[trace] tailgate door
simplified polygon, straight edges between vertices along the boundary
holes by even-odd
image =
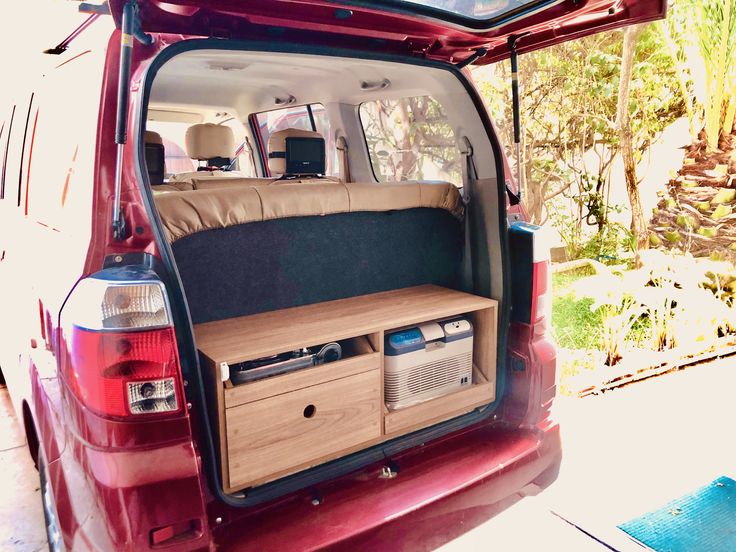
[[[519,54],[601,31],[663,18],[666,12],[666,0],[428,0],[423,2],[404,0],[316,0],[220,0],[213,2],[202,0],[138,0],[142,31],[238,39],[264,39],[282,37],[296,42],[350,46],[418,55],[454,62],[461,61],[478,48],[488,48],[488,54],[475,63],[488,63],[508,57],[508,36],[526,34],[517,47]],[[111,13],[119,25],[125,0],[110,0]]]

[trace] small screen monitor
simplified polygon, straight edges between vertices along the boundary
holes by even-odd
[[[165,175],[165,152],[163,144],[149,143],[145,145],[145,159],[151,185],[163,184]]]
[[[287,137],[285,141],[286,143],[286,174],[325,174],[325,143],[323,138],[301,137]]]

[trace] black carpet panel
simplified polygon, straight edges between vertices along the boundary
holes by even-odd
[[[172,246],[194,323],[199,323],[423,284],[435,284],[454,288],[462,259],[463,241],[463,224],[443,209],[416,208],[407,210],[383,212],[362,212],[279,219],[199,232],[176,241]]]

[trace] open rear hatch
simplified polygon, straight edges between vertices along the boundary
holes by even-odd
[[[496,324],[505,324],[495,300],[459,291],[455,281],[444,288],[429,278],[412,288],[406,285],[285,306],[275,311],[255,310],[195,323],[194,331],[210,394],[206,402],[217,406],[212,425],[219,449],[218,493],[228,505],[255,505],[318,480],[329,480],[387,454],[377,447],[402,442],[401,451],[465,427],[459,416],[474,412],[471,422],[485,419],[485,406],[496,403],[496,356],[500,349]],[[596,32],[664,17],[667,0],[432,0],[432,6],[406,1],[309,2],[301,0],[265,0],[256,3],[224,0],[212,6],[199,0],[136,1],[110,0],[111,13],[123,28],[120,83],[128,83],[134,35],[142,42],[152,38],[143,33],[164,33],[238,40],[285,40],[298,44],[348,47],[420,57],[463,65],[470,63],[487,63]],[[468,370],[463,391],[392,410],[385,399],[388,347],[392,335],[419,328],[426,342],[441,338],[424,336],[422,326],[443,331],[441,339],[449,339],[452,322],[474,328],[475,341],[463,353]],[[339,365],[283,374],[259,381],[233,383],[231,370],[271,357],[336,343],[348,352]],[[129,88],[121,85],[116,142],[120,156],[125,140]],[[185,255],[186,243],[203,244],[192,239],[172,247],[181,275],[184,259],[191,258],[202,264],[198,255]],[[464,226],[452,213],[432,212],[461,236]],[[120,181],[116,181],[115,235],[126,236],[119,207]],[[322,418],[343,420],[344,428],[320,423]],[[430,64],[435,68],[461,75],[444,64]],[[329,218],[319,217],[316,224],[330,224]],[[158,204],[177,198],[163,195]],[[258,191],[259,205],[268,191]],[[435,227],[439,225],[415,224],[407,226]],[[278,410],[292,417],[272,415]],[[446,184],[458,198],[460,192]],[[278,333],[289,327],[291,334]],[[207,197],[202,189],[197,197]]]
[[[509,37],[524,35],[516,47],[519,54],[598,32],[662,18],[666,11],[666,0],[432,0],[422,3],[404,0],[352,1],[262,0],[258,2],[244,2],[240,0],[224,0],[214,3],[197,0],[149,0],[138,5],[142,31],[238,39],[249,39],[281,36],[288,30],[304,43],[344,42],[359,39],[358,47],[418,55],[433,59],[460,62],[480,48],[487,50],[486,55],[475,60],[477,64],[490,63],[509,56]],[[110,0],[110,9],[119,26],[126,0]]]

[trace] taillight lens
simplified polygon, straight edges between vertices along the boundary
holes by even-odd
[[[551,269],[549,260],[547,260],[533,263],[532,282],[532,305],[531,312],[535,335],[547,335],[551,320],[552,306],[552,300]]]
[[[549,230],[524,222],[516,222],[509,228],[509,238],[512,269],[512,321],[533,326],[535,335],[545,335],[550,324],[552,301],[551,292],[550,239]]]
[[[65,317],[71,319],[76,326],[91,330],[108,330],[143,329],[170,326],[171,322],[164,285],[159,281],[132,282],[128,281],[113,281],[95,277],[91,277],[80,281],[64,309]]]
[[[81,281],[74,290],[62,312],[63,372],[69,385],[84,406],[103,416],[120,417],[169,414],[181,412],[181,378],[175,337],[163,283],[159,281],[121,281],[113,278],[113,271],[109,270]]]

